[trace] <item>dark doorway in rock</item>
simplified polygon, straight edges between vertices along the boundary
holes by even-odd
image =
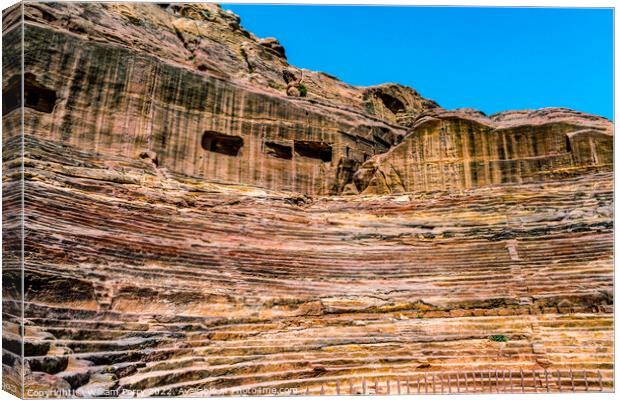
[[[570,144],[570,139],[567,135],[565,138],[566,148],[566,152],[571,153],[572,151],[571,142]]]
[[[231,156],[237,156],[244,143],[243,138],[236,136],[222,134],[214,131],[205,131],[202,137],[202,145],[203,149],[212,152],[214,152]]]
[[[301,156],[320,160],[324,162],[331,162],[332,158],[332,146],[324,142],[295,140],[294,145],[295,153]]]
[[[57,98],[56,91],[48,88],[37,82],[35,75],[31,73],[26,73],[24,76],[24,92],[25,106],[41,112],[50,113],[53,111]]]
[[[279,158],[287,160],[292,160],[292,147],[280,144],[273,142],[265,142],[265,150],[268,155]]]
[[[35,75],[27,72],[24,76],[24,93],[25,107],[27,107],[41,112],[50,113],[53,111],[57,98],[56,91],[48,88],[38,82]],[[3,92],[3,106],[2,114],[4,115],[21,106],[21,75],[14,75],[10,79],[6,88]]]

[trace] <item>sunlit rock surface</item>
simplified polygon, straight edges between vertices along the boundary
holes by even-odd
[[[457,373],[474,373],[469,388],[487,392],[486,373],[514,374],[514,386],[487,386],[493,391],[596,390],[612,390],[613,363],[613,124],[604,118],[558,108],[485,115],[473,109],[446,110],[411,89],[394,83],[362,88],[347,85],[326,74],[299,69],[287,63],[285,49],[275,38],[258,38],[243,29],[238,17],[213,5],[82,3],[43,3],[24,6],[24,108],[19,95],[21,30],[19,8],[4,11],[3,144],[3,363],[4,381],[19,389],[23,372],[26,393],[67,393],[71,396],[269,394],[273,388],[291,388],[298,394],[416,393],[420,377],[442,379],[441,390],[457,391]],[[549,383],[542,371],[560,372]]]
[[[613,127],[610,121],[603,118],[566,109],[551,108],[531,111],[504,112],[487,117],[480,112],[466,109],[430,112],[416,120],[412,125],[404,141],[385,153],[372,158],[359,169],[354,178],[359,191],[378,194],[442,190],[455,190],[510,183],[525,183],[555,180],[594,171],[608,171],[612,169],[613,159]]]

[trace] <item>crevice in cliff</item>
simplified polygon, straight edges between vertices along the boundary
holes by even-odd
[[[205,131],[202,138],[202,146],[204,150],[232,156],[237,156],[244,143],[243,138],[236,136],[227,135],[212,131]]]
[[[295,140],[294,145],[295,153],[301,156],[311,158],[318,159],[324,162],[331,162],[332,158],[332,146],[324,142]]]
[[[292,147],[280,144],[273,142],[265,142],[265,150],[266,154],[274,157],[283,159],[288,160],[292,160]]]
[[[385,148],[384,151],[385,151],[389,150],[392,146],[392,144],[383,139],[379,134],[375,133],[374,135],[373,133],[373,139]]]
[[[182,32],[180,31],[178,27],[173,24],[173,27],[175,34],[179,40],[180,40],[183,45],[183,46],[186,50],[188,47],[188,46],[184,37],[183,36]]]

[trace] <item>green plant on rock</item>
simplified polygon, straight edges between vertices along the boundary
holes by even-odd
[[[490,340],[494,342],[507,342],[508,340],[508,339],[505,335],[501,334],[497,334],[489,337],[489,341]]]
[[[299,83],[298,88],[300,95],[300,97],[306,97],[307,95],[307,87],[304,85]]]

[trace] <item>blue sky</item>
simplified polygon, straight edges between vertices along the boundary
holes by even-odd
[[[571,108],[613,118],[613,11],[609,9],[481,8],[354,6],[337,6],[223,5],[240,16],[242,25],[259,37],[276,37],[285,47],[289,62],[295,66],[329,73],[348,83],[365,86],[387,82],[395,82],[409,85],[446,108],[473,107],[488,114],[509,109],[527,109],[554,106]]]

